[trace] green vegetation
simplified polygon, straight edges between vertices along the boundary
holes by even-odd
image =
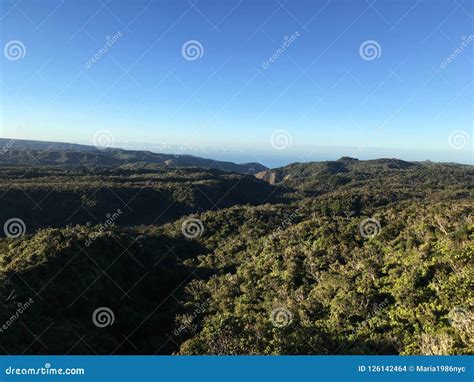
[[[115,148],[99,148],[92,146],[65,143],[19,140],[0,138],[0,164],[7,166],[52,166],[66,168],[81,166],[104,166],[115,167],[130,164],[154,164],[166,168],[200,167],[210,169],[217,169],[223,171],[230,171],[245,174],[253,174],[266,170],[266,167],[258,163],[248,163],[240,164],[181,154],[166,154],[140,150],[127,150]]]
[[[273,187],[251,175],[243,175],[215,170],[191,169],[164,169],[157,165],[151,164],[142,166],[134,164],[113,168],[71,168],[67,170],[54,167],[16,167],[0,168],[0,176],[3,180],[0,186],[0,222],[13,217],[18,217],[24,220],[30,232],[42,228],[91,223],[98,224],[106,220],[106,214],[112,214],[120,208],[124,213],[115,223],[124,226],[148,224],[159,224],[195,212],[223,208],[238,204],[259,204],[267,200],[276,200],[278,193],[271,194]]]
[[[194,168],[166,169],[155,164],[132,164],[115,167],[1,167],[0,224],[13,217],[22,218],[27,228],[26,236],[0,239],[0,352],[15,354],[266,354],[474,354],[472,274],[474,251],[474,166],[393,160],[360,161],[344,157],[338,161],[290,165],[273,171],[274,186],[250,176]],[[114,313],[114,324],[103,328],[93,324],[92,315],[98,307],[109,307]],[[198,234],[184,232],[191,219],[199,219]],[[30,299],[34,300],[12,322],[11,317]],[[268,172],[257,177],[269,180]]]

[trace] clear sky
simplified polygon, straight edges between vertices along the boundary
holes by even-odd
[[[294,161],[333,159],[345,154],[361,158],[390,157],[418,160],[473,162],[473,124],[474,2],[459,0],[390,1],[348,0],[243,0],[186,1],[136,0],[2,0],[0,9],[2,54],[1,61],[1,136],[6,137],[94,144],[94,135],[105,134],[115,147],[144,148],[159,151],[185,153],[237,161],[259,161],[272,167]]]

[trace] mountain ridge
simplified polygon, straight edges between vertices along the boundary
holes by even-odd
[[[236,163],[228,161],[222,161],[185,154],[174,154],[156,153],[144,150],[127,150],[119,148],[100,148],[92,146],[71,143],[27,140],[19,140],[4,138],[0,138],[0,165],[61,165],[65,166],[74,165],[117,166],[133,163],[157,164],[167,167],[200,167],[251,175],[269,169],[258,162]]]

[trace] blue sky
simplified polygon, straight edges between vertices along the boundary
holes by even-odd
[[[472,2],[459,0],[401,1],[332,0],[312,1],[217,0],[213,1],[105,0],[64,1],[60,0],[3,0],[1,4],[1,41],[4,51],[1,62],[2,137],[60,141],[94,144],[94,135],[104,130],[112,137],[114,146],[193,154],[237,161],[260,161],[272,167],[294,161],[334,159],[346,154],[361,158],[394,157],[416,160],[454,161],[472,164],[473,114],[474,13]],[[182,49],[187,43],[196,46],[197,57]],[[107,38],[112,42],[105,52]],[[15,53],[15,42],[21,53]]]

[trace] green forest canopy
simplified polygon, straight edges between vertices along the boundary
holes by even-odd
[[[0,169],[1,223],[15,217],[25,222],[25,236],[0,238],[0,352],[12,354],[450,354],[473,354],[473,328],[472,263],[474,251],[473,190],[474,166],[391,160],[359,161],[348,157],[337,161],[290,165],[273,171],[275,185],[251,176],[197,168],[169,169],[152,163],[105,167],[8,166]],[[113,313],[113,325],[98,327],[92,318],[98,307],[107,307]]]

